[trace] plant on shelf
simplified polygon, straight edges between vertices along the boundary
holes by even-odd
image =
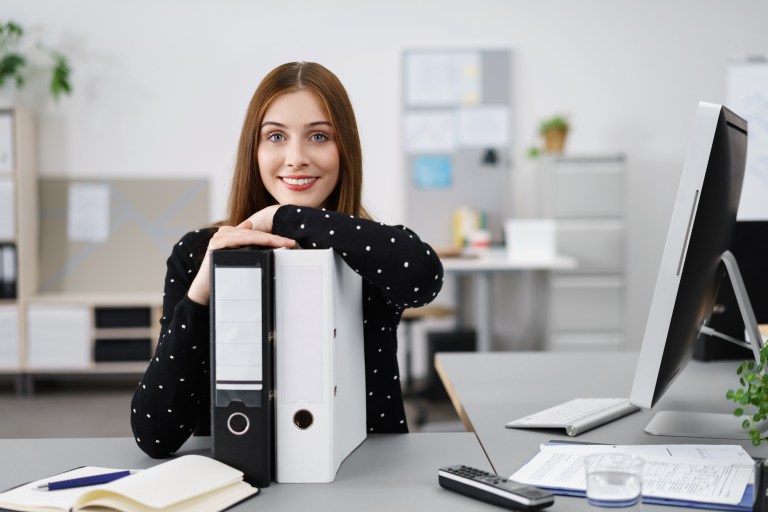
[[[557,115],[546,119],[539,124],[539,135],[543,137],[544,141],[544,149],[534,146],[528,149],[528,157],[535,158],[543,153],[562,153],[565,146],[566,137],[570,129],[570,124],[567,118],[562,115]]]
[[[24,34],[22,27],[15,22],[0,23],[0,87],[4,86],[8,81],[13,81],[18,89],[22,89],[25,84],[27,69],[29,65],[27,57],[20,51],[20,44]],[[35,48],[53,62],[50,68],[51,76],[49,84],[49,90],[52,97],[57,101],[62,94],[70,94],[72,89],[70,82],[71,69],[65,56],[59,52],[46,46],[41,42],[37,42]]]
[[[764,373],[768,356],[768,344],[760,348],[760,363],[753,360],[746,360],[738,367],[737,372],[741,388],[736,391],[729,389],[726,394],[726,398],[736,403],[737,407],[732,414],[739,418],[743,418],[742,427],[748,432],[753,445],[757,446],[763,441],[768,442],[768,437],[762,437],[758,426],[760,422],[765,421],[768,417],[768,377]]]

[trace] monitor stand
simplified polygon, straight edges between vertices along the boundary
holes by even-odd
[[[645,428],[647,434],[680,437],[695,437],[744,440],[750,439],[748,431],[743,429],[742,424],[744,418],[736,418],[733,414],[680,411],[658,411]],[[751,349],[756,361],[760,362],[760,352],[763,342],[736,260],[730,251],[725,251],[721,257],[721,262],[733,288],[745,327],[746,340],[739,340],[714,330],[705,325],[700,329],[702,334],[714,336]],[[768,421],[758,424],[758,428],[764,435],[768,430]]]

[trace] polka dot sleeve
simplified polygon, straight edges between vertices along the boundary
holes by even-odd
[[[393,226],[336,212],[319,209],[287,205],[278,208],[273,221],[273,233],[288,237],[297,241],[302,248],[332,248],[341,255],[350,267],[383,293],[390,305],[399,309],[422,306],[432,301],[441,289],[443,278],[442,264],[432,248],[414,233],[403,226]]]
[[[198,425],[201,412],[208,411],[209,401],[208,357],[209,351],[209,308],[194,302],[185,295],[198,270],[213,231],[206,230],[202,232],[187,233],[175,246],[167,262],[167,270],[164,288],[161,329],[156,350],[134,394],[131,405],[131,424],[136,442],[143,451],[155,458],[167,457],[179,449],[197,427],[206,432],[210,425]]]

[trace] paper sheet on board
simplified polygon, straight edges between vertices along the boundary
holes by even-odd
[[[104,242],[108,240],[109,236],[110,188],[109,184],[89,183],[72,183],[69,187],[68,193],[67,232],[69,240],[73,241],[94,242]]]

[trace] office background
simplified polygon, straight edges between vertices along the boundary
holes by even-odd
[[[44,89],[43,80],[32,81],[21,94],[8,87],[0,89],[0,103],[32,107],[38,118],[38,157],[40,177],[93,178],[208,178],[211,183],[210,219],[222,217],[239,133],[246,106],[259,80],[273,67],[289,60],[319,61],[337,74],[348,89],[358,117],[365,159],[365,201],[374,216],[388,223],[408,223],[404,191],[407,184],[401,146],[401,53],[410,48],[503,48],[511,50],[512,152],[510,190],[512,212],[524,214],[529,206],[532,162],[525,157],[526,149],[537,142],[536,127],[541,119],[556,113],[568,114],[574,126],[567,146],[571,153],[624,153],[627,157],[627,349],[638,349],[697,101],[725,102],[727,66],[731,58],[756,53],[768,54],[767,4],[761,0],[701,0],[657,1],[565,0],[387,1],[278,2],[177,0],[128,2],[83,0],[3,0],[2,17],[22,23],[31,41],[42,39],[71,58],[74,94],[54,104]],[[502,345],[520,335],[514,302],[498,301],[495,330]]]

